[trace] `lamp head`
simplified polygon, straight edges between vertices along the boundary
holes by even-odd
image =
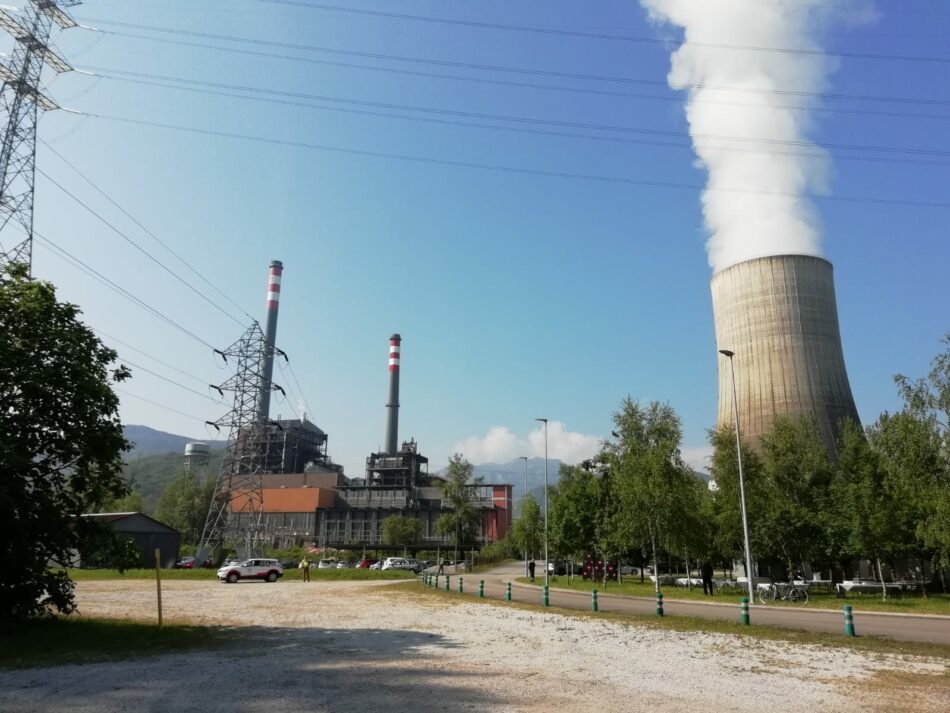
[[[545,423],[545,425],[548,421],[548,419],[546,418],[538,418],[534,419],[534,420]]]
[[[726,349],[721,349],[720,348],[719,353],[731,359],[733,358],[734,354],[734,352],[730,350]]]

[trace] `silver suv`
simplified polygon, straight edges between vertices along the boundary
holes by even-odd
[[[221,567],[217,573],[218,579],[229,583],[235,583],[242,579],[247,579],[271,582],[275,582],[284,575],[283,569],[278,560],[258,558],[246,560],[239,564],[227,564]]]
[[[381,570],[398,569],[409,571],[417,573],[421,571],[421,567],[417,560],[399,557],[390,557],[385,560],[381,566]]]

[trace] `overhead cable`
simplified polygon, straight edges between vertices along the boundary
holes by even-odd
[[[809,198],[819,200],[926,208],[950,209],[950,202],[930,201],[876,197],[832,195],[767,191],[752,189],[709,187],[705,185],[624,177],[619,177],[546,170],[426,157],[411,155],[310,143],[298,141],[226,132],[110,115],[81,112],[89,117],[141,126],[148,126],[204,135],[321,151],[375,158],[383,158],[430,165],[453,167],[520,175],[530,175],[627,185],[633,185],[660,188],[799,198]]]
[[[575,30],[498,23],[373,10],[297,0],[261,0],[274,4],[303,7],[327,11],[402,20],[470,27],[474,28],[513,31],[575,38],[605,40],[666,46],[670,44],[667,39],[608,33],[594,33]],[[690,46],[726,50],[814,56],[825,58],[845,57],[851,59],[859,59],[935,63],[950,63],[950,57],[934,57],[855,52],[842,52],[830,53],[819,49],[728,44],[690,41]]]

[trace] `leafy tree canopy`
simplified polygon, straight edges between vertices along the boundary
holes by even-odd
[[[53,285],[29,279],[21,267],[13,267],[0,274],[0,471],[0,569],[4,574],[0,587],[0,619],[74,610],[72,584],[63,572],[49,569],[49,562],[66,563],[94,526],[78,516],[97,508],[108,499],[123,496],[127,489],[121,477],[122,453],[128,449],[118,416],[118,399],[110,385],[130,375],[126,367],[112,368],[117,353],[103,346],[93,332],[79,321],[80,310],[74,305],[58,302]]]

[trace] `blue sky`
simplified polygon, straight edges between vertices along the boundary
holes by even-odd
[[[425,16],[670,40],[660,44],[406,20],[250,0],[88,1],[73,11],[84,24],[109,31],[67,30],[56,43],[76,67],[105,77],[71,73],[52,81],[48,91],[62,106],[99,117],[52,112],[40,124],[38,167],[238,318],[236,322],[191,292],[38,175],[35,229],[217,348],[235,341],[248,319],[188,271],[62,162],[52,147],[255,318],[263,319],[267,266],[275,257],[285,262],[278,344],[289,354],[313,419],[330,434],[330,453],[355,476],[384,436],[389,334],[403,334],[400,437],[413,437],[438,467],[458,448],[477,462],[543,452],[534,417],[551,418],[551,455],[571,461],[609,434],[611,414],[625,395],[671,402],[683,419],[687,455],[699,460],[715,418],[717,366],[703,220],[697,188],[672,188],[485,170],[266,143],[116,121],[107,116],[344,149],[504,167],[698,186],[706,180],[690,149],[603,139],[688,143],[688,138],[412,111],[394,106],[685,133],[684,96],[664,86],[678,33],[650,24],[638,2],[339,0],[338,6]],[[844,201],[843,196],[948,203],[950,102],[945,40],[950,10],[934,0],[876,2],[877,21],[833,28],[819,40],[831,54],[844,53],[826,91],[838,95],[912,99],[920,102],[824,98],[810,137],[823,144],[911,148],[913,153],[834,149],[829,198],[817,200],[826,255],[834,264],[845,358],[860,415],[866,423],[899,406],[892,374],[924,375],[949,325],[950,209]],[[116,344],[122,357],[205,393],[202,383],[227,379],[207,345],[174,330],[68,265],[41,243],[35,250],[35,274],[58,284],[61,296],[81,305],[89,324],[150,356]],[[134,368],[122,398],[122,419],[196,437],[227,408]],[[560,73],[528,74],[248,44],[128,27],[115,22],[383,55]],[[327,97],[323,101],[275,94],[266,103],[142,83],[190,86],[155,76]],[[394,115],[585,135],[567,137],[407,120]],[[272,416],[293,417],[299,397],[272,404]],[[378,68],[368,69],[252,55],[247,51]],[[564,73],[641,80],[648,83],[569,78]],[[853,157],[901,158],[940,165],[857,160]],[[379,70],[398,70],[494,81],[468,81]],[[390,117],[332,111],[327,107],[389,113]],[[893,56],[930,57],[944,61],[900,61]],[[190,374],[173,372],[153,356]]]

